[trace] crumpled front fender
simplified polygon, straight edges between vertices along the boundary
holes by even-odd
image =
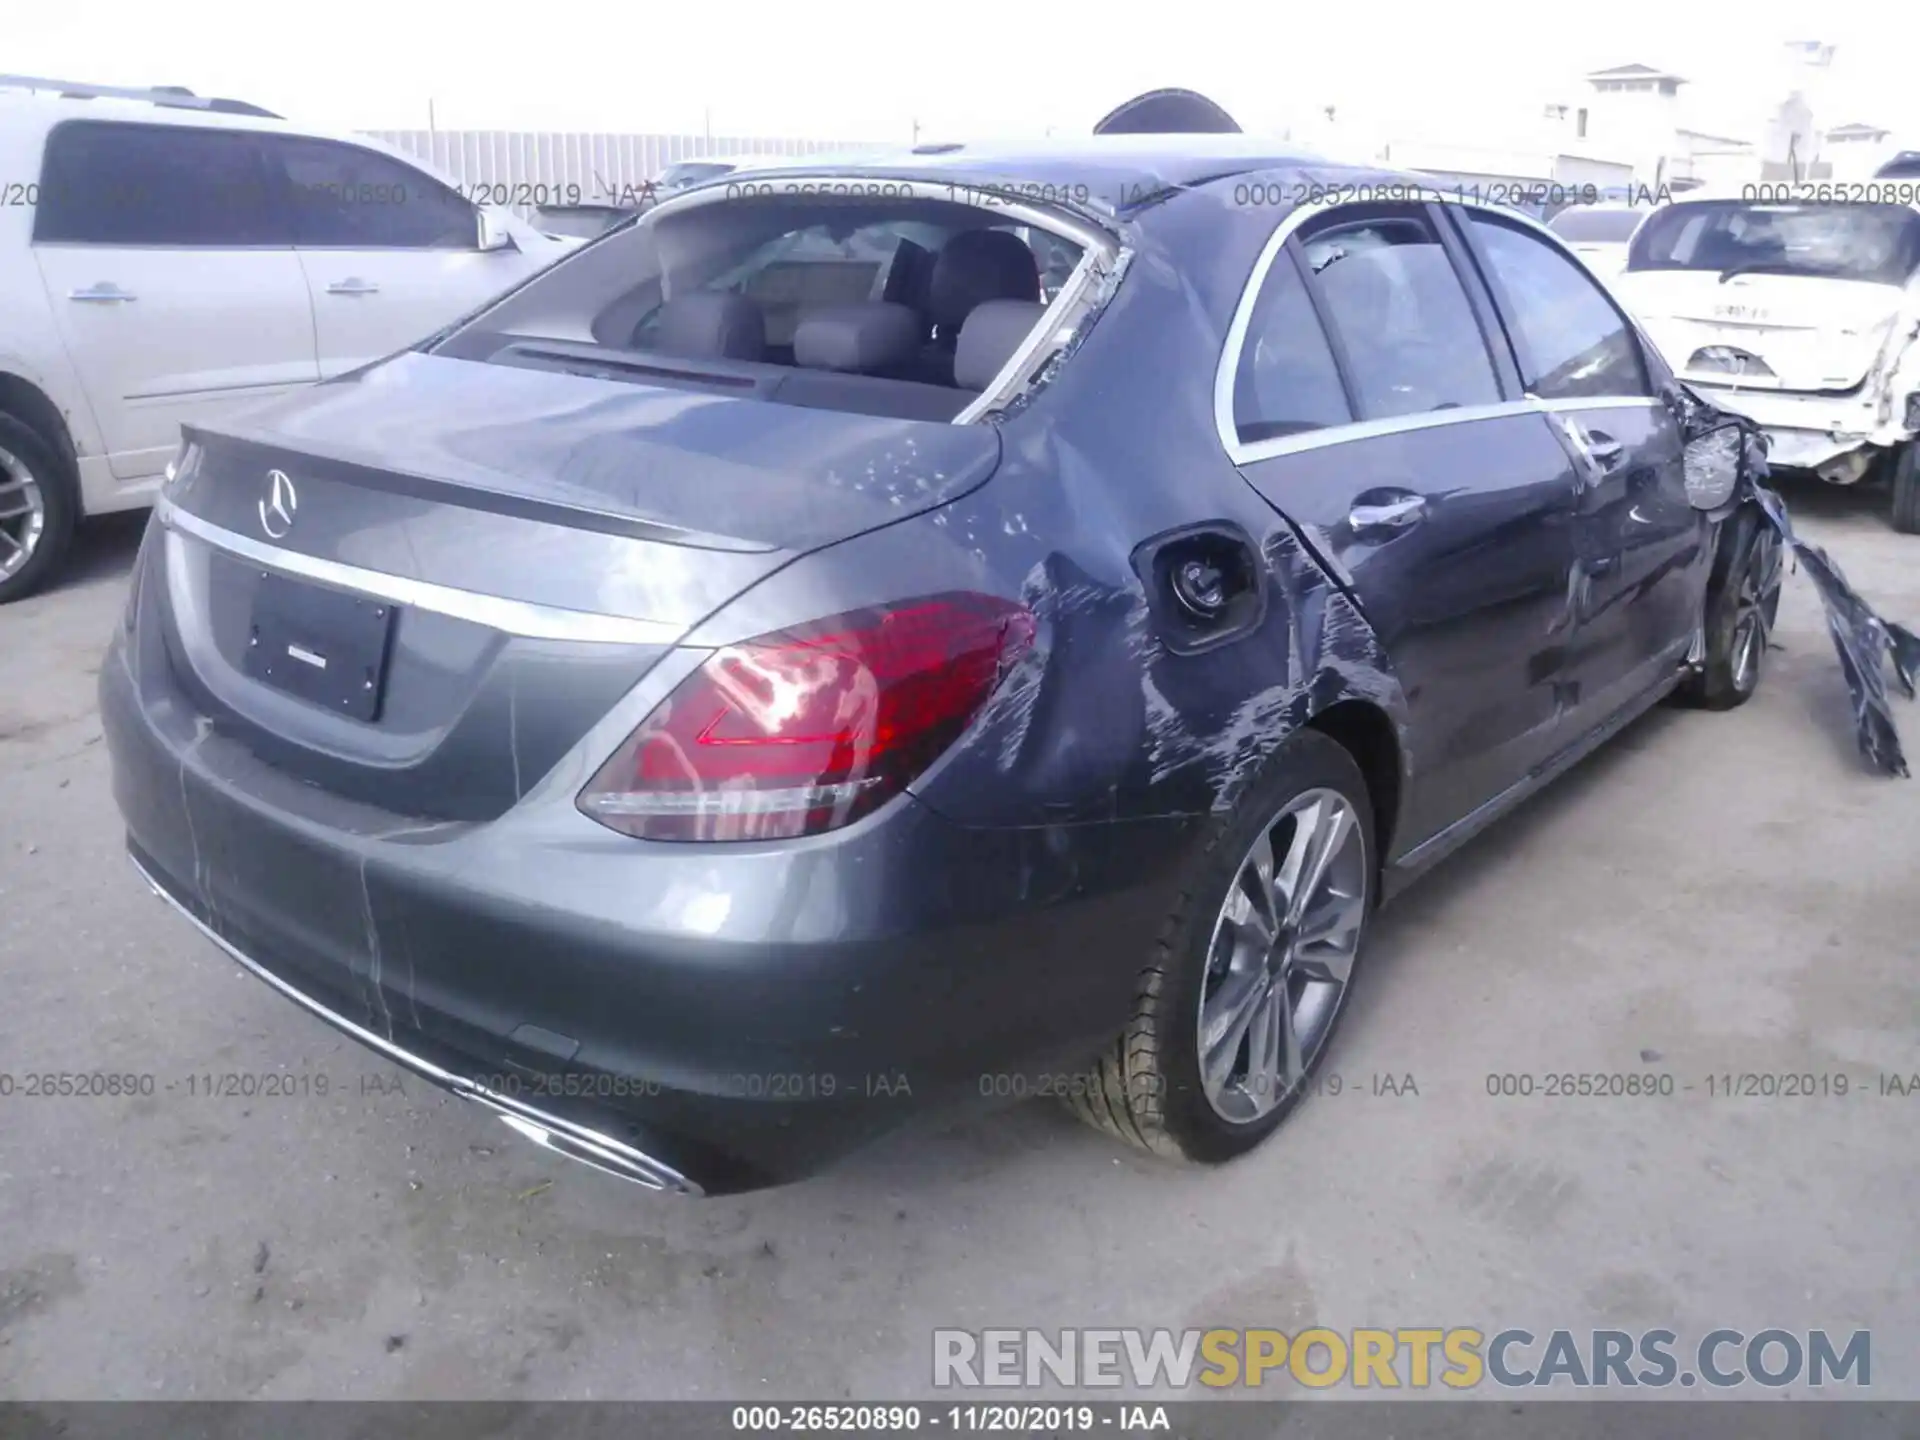
[[[1895,684],[1906,697],[1914,699],[1920,670],[1920,634],[1880,616],[1853,588],[1826,549],[1796,533],[1783,498],[1768,485],[1766,433],[1748,417],[1713,406],[1688,386],[1676,383],[1667,397],[1679,416],[1687,443],[1730,424],[1747,435],[1747,459],[1739,481],[1740,502],[1757,505],[1819,592],[1851,701],[1858,744],[1868,763],[1883,773],[1903,777],[1910,774],[1890,702],[1886,671],[1891,667]]]

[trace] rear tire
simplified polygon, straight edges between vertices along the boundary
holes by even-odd
[[[1709,582],[1704,620],[1706,653],[1699,669],[1685,679],[1675,695],[1682,703],[1710,710],[1729,710],[1743,704],[1757,691],[1778,606],[1783,542],[1756,505],[1746,502],[1727,520]]]
[[[1232,811],[1220,817],[1189,866],[1187,882],[1137,980],[1133,1019],[1066,1103],[1087,1123],[1127,1143],[1171,1159],[1212,1164],[1233,1159],[1263,1142],[1310,1091],[1344,1009],[1378,887],[1372,803],[1361,770],[1344,746],[1316,730],[1303,730],[1287,741]],[[1271,884],[1257,881],[1264,852]],[[1220,1040],[1203,1044],[1203,1024]],[[1263,887],[1270,904],[1253,899]]]
[[[37,432],[11,415],[0,414],[0,605],[31,595],[57,573],[65,558],[78,518],[78,492],[70,470]]]
[[[1897,532],[1909,534],[1920,533],[1920,438],[1907,442],[1892,457],[1891,478],[1892,497],[1891,518],[1892,526]]]

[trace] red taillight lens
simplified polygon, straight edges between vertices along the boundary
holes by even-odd
[[[979,594],[944,594],[881,609],[850,613],[721,649],[669,696],[605,764],[578,798],[582,812],[611,828],[639,838],[708,841],[782,838],[819,833],[849,823],[894,797],[961,735],[1006,671],[1034,641],[1034,619],[1022,606]]]

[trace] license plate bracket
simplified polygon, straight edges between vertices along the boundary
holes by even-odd
[[[253,679],[336,713],[367,722],[378,720],[383,698],[395,608],[390,602],[361,596],[263,570],[255,590],[244,672]]]

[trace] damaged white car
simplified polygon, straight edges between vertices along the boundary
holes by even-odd
[[[1714,404],[1749,416],[1765,429],[1774,469],[1809,471],[1839,485],[1884,479],[1892,490],[1892,524],[1903,533],[1920,530],[1920,199],[1920,181],[1899,180],[1847,185],[1748,184],[1737,195],[1691,196],[1655,211],[1634,235],[1618,288],[1679,374]]]

